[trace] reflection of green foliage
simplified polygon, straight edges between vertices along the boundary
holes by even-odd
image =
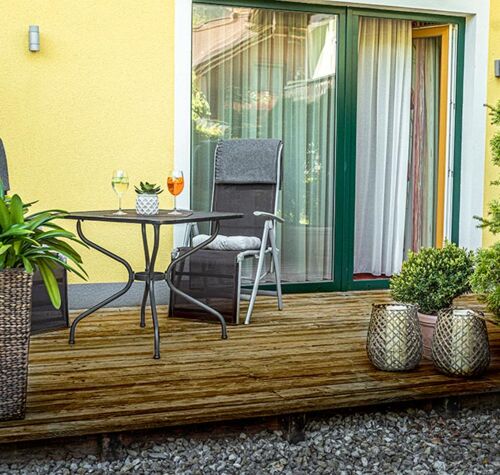
[[[309,226],[330,226],[328,219],[324,219],[322,212],[318,213],[318,210],[324,210],[326,205],[324,201],[323,194],[320,190],[322,186],[330,187],[327,183],[328,178],[324,169],[326,157],[321,156],[320,146],[313,139],[307,143],[306,155],[306,159],[303,165],[303,186],[297,183],[300,192],[299,196],[294,195],[296,190],[288,190],[290,194],[285,193],[286,199],[286,205],[283,213],[287,223],[299,224]],[[302,176],[299,171],[297,177],[299,178]]]
[[[476,257],[476,264],[475,271],[471,279],[471,283],[473,291],[479,294],[480,300],[486,303],[487,307],[493,314],[495,318],[495,323],[500,324],[500,241],[490,248],[479,250]]]
[[[209,5],[200,5],[196,4],[193,8],[193,27],[197,28],[210,21],[229,17],[232,9],[228,7]]]
[[[307,160],[305,166],[304,176],[306,184],[310,184],[319,183],[321,178],[321,172],[322,168],[319,147],[316,146],[314,142],[308,143],[307,156]]]
[[[195,74],[193,71],[192,78],[192,118],[196,123],[199,119],[209,117],[210,115],[210,107],[208,102],[203,92],[199,88],[197,83],[197,79]]]
[[[198,134],[211,138],[218,138],[222,136],[224,131],[224,127],[220,123],[210,120],[211,113],[209,103],[205,95],[198,85],[195,73],[193,71],[192,78],[192,118],[194,129]]]

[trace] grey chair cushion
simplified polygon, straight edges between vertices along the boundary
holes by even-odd
[[[257,184],[273,184],[277,183],[277,163],[282,142],[277,139],[236,139],[220,141],[216,149],[215,182],[223,184],[223,183],[242,184],[248,183]]]
[[[235,251],[256,250],[260,249],[261,243],[261,239],[257,237],[245,236],[230,236],[218,235],[215,240],[210,243],[205,249],[218,250]],[[207,240],[211,236],[204,234],[198,234],[192,238],[192,245],[196,246]]]

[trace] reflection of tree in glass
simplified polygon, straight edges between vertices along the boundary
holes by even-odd
[[[198,85],[196,76],[193,70],[192,77],[192,119],[194,126],[194,130],[201,135],[210,138],[220,138],[224,133],[226,126],[219,122],[210,119],[211,114],[209,103],[205,95]]]
[[[322,165],[319,147],[313,142],[309,142],[307,146],[306,156],[306,160],[304,164],[304,180],[305,186],[300,187],[301,189],[300,199],[298,202],[293,196],[289,196],[287,201],[286,210],[283,215],[287,223],[292,223],[309,226],[314,225],[314,212],[312,216],[306,211],[318,210],[325,204],[320,202],[320,195],[315,192],[315,187],[319,186],[321,182]]]
[[[249,89],[242,93],[241,88],[237,86],[234,86],[225,90],[225,103],[231,106],[233,110],[239,112],[245,110],[250,110],[271,111],[278,101],[278,97],[268,90],[257,90]]]
[[[321,163],[321,158],[319,152],[319,147],[314,144],[314,142],[309,142],[307,150],[307,159],[305,165],[305,184],[312,184],[320,181]]]
[[[210,21],[226,18],[231,15],[231,7],[215,6],[211,5],[203,6],[197,4],[193,11],[193,27],[197,28],[206,23]]]

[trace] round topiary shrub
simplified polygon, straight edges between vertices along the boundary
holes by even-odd
[[[390,286],[392,296],[397,302],[417,304],[421,313],[436,315],[438,311],[451,306],[454,298],[459,296],[470,290],[469,279],[473,272],[473,253],[457,246],[453,243],[446,242],[443,248],[423,248],[417,253],[410,251],[408,259],[403,263],[401,272],[391,278]]]

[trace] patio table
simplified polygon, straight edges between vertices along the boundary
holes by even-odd
[[[77,221],[76,226],[78,235],[85,244],[120,263],[127,269],[128,279],[124,287],[120,290],[77,316],[70,326],[69,344],[74,344],[76,328],[79,322],[96,311],[125,294],[131,287],[134,281],[144,281],[145,285],[141,307],[141,327],[145,327],[145,315],[148,296],[150,301],[154,332],[154,359],[160,359],[160,336],[154,288],[154,282],[165,279],[168,285],[173,292],[194,304],[202,308],[220,320],[222,334],[222,339],[227,339],[226,323],[222,315],[216,310],[176,288],[171,279],[171,273],[175,265],[184,260],[194,253],[205,247],[215,239],[219,231],[221,220],[234,219],[243,217],[241,213],[184,211],[181,215],[172,215],[166,210],[160,210],[158,214],[150,216],[139,215],[133,210],[127,210],[125,215],[116,215],[114,210],[105,210],[103,211],[82,211],[68,213],[65,218]],[[90,221],[116,223],[140,224],[145,258],[145,271],[135,272],[127,261],[122,257],[106,249],[87,238],[83,232],[81,224],[85,221]],[[176,258],[172,260],[165,272],[154,271],[159,247],[160,235],[160,226],[165,225],[170,225],[195,222],[210,222],[214,223],[210,237],[205,241]],[[147,225],[151,225],[153,229],[153,246],[150,253],[147,236]]]

